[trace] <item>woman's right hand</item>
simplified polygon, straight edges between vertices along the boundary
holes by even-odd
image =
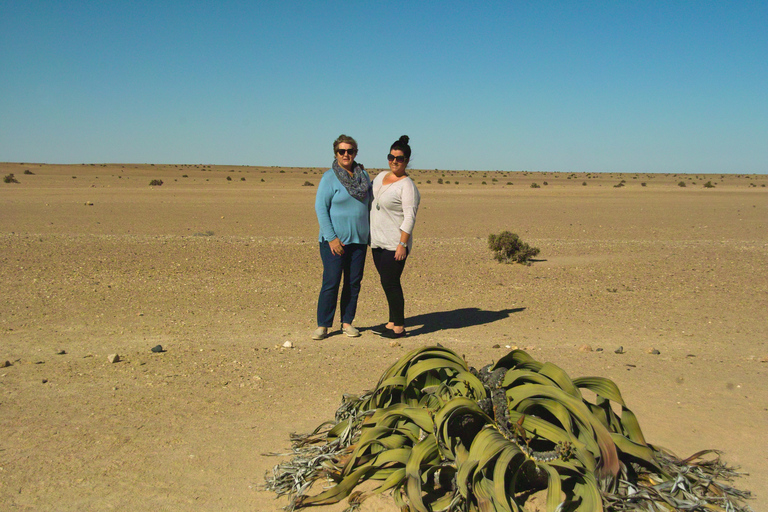
[[[344,247],[339,238],[335,238],[335,239],[329,242],[329,246],[332,253],[333,254],[339,256],[344,254]]]

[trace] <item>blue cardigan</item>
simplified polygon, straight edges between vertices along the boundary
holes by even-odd
[[[341,183],[333,170],[329,169],[324,174],[318,186],[315,204],[315,208],[319,225],[319,242],[328,242],[338,237],[342,244],[368,244],[370,239],[369,222],[369,210],[372,199],[372,195],[370,187],[370,178],[366,171],[363,171],[369,182],[368,196],[366,201],[362,202],[352,197]]]

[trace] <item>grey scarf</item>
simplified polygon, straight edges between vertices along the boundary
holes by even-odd
[[[352,176],[334,160],[332,167],[338,179],[352,197],[364,203],[368,202],[368,193],[370,186],[370,181],[367,175],[365,174],[363,165],[354,161],[354,168]]]

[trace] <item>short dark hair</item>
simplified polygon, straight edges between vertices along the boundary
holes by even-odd
[[[338,148],[341,143],[344,143],[352,145],[356,153],[358,149],[357,142],[352,137],[342,134],[334,141],[333,147],[335,155],[338,150]]]
[[[390,151],[397,150],[402,151],[406,159],[409,160],[411,155],[411,149],[408,143],[410,138],[406,135],[402,135],[398,140],[391,145]]]

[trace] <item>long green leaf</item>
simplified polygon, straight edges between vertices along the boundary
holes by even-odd
[[[565,371],[553,363],[545,362],[539,371],[539,374],[548,377],[560,387],[564,391],[570,395],[578,399],[582,399],[581,394]]]
[[[536,372],[529,370],[513,369],[506,372],[503,380],[501,386],[506,389],[516,386],[532,383],[544,385],[552,385],[553,381],[547,377],[540,375]]]
[[[608,399],[623,406],[626,405],[618,387],[612,380],[602,377],[580,377],[573,380],[574,385],[579,388],[583,388],[588,389],[597,395]]]
[[[546,505],[547,512],[556,512],[559,506],[562,502],[562,488],[560,475],[555,468],[547,464],[536,464],[537,468],[546,471],[548,479],[548,483]]]
[[[412,507],[419,512],[429,512],[422,500],[421,477],[421,465],[427,463],[440,456],[434,436],[428,436],[413,447],[411,456],[406,464],[406,489],[407,495]]]
[[[580,423],[586,428],[591,428],[600,449],[600,461],[598,470],[603,477],[615,477],[619,471],[619,461],[615,446],[607,429],[598,421],[594,418],[584,403],[559,389],[551,387],[531,384],[531,385],[510,389],[507,394],[511,401],[510,408],[514,408],[514,404],[526,398],[537,396],[547,397],[560,401],[572,412],[574,419]]]

